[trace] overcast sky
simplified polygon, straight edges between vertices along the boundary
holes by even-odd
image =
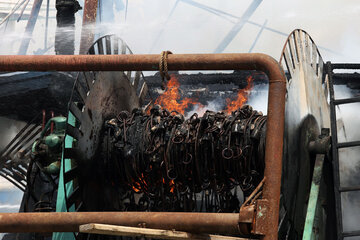
[[[125,19],[125,0],[115,0],[121,4],[114,6],[115,19],[113,23],[100,26],[103,33],[115,33],[120,35],[130,46],[134,53],[159,53],[163,50],[170,50],[176,53],[212,53],[234,25],[237,19],[233,17],[224,18],[203,10],[188,3],[193,2],[207,6],[240,18],[254,0],[205,0],[179,1],[170,18],[168,18],[177,0],[129,0],[126,23]],[[266,21],[266,26],[286,34],[297,28],[301,28],[307,31],[321,48],[321,53],[325,61],[360,61],[360,2],[356,0],[318,0],[314,1],[308,0],[263,0],[249,19],[253,24],[246,23],[230,44],[225,48],[224,52],[248,52],[261,28],[253,23],[263,25]],[[264,29],[252,52],[260,52],[268,54],[278,59],[285,41],[286,36]],[[34,37],[28,53],[43,47],[44,41],[44,20],[39,20],[34,33]],[[56,27],[55,18],[56,11],[52,8],[49,26],[49,41],[52,45]],[[23,31],[26,21],[21,21],[15,25],[15,33],[11,34],[11,43],[20,36]],[[79,39],[82,14],[80,10],[76,15],[77,39]],[[2,54],[17,50],[17,44],[13,44],[13,48],[2,49]],[[45,16],[45,2],[40,15]],[[323,48],[330,49],[338,54],[327,51]],[[31,1],[26,10],[31,10]],[[113,0],[102,0],[107,4]],[[108,14],[102,14],[104,20]],[[48,54],[53,54],[53,50],[49,50]],[[84,0],[80,0],[81,6]]]

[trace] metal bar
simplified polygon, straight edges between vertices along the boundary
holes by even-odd
[[[26,133],[22,135],[20,139],[10,148],[5,152],[3,154],[4,156],[8,156],[9,155],[20,145],[26,140],[31,133],[33,133],[38,126],[37,125],[33,125]]]
[[[353,103],[360,102],[360,97],[352,97],[354,98],[338,99],[334,100],[334,104],[337,105],[344,104]]]
[[[331,64],[331,68],[334,69],[360,69],[360,64],[356,63],[337,63],[335,64]]]
[[[0,232],[78,232],[80,225],[96,222],[102,224],[110,224],[136,227],[140,224],[144,225],[149,228],[184,231],[200,233],[212,233],[239,234],[238,224],[239,214],[235,213],[190,213],[168,212],[51,212],[47,213],[0,213],[1,222],[0,227]]]
[[[339,143],[335,146],[338,148],[344,148],[351,147],[360,146],[360,141],[353,141],[351,142],[345,142]]]
[[[248,54],[172,54],[168,56],[168,70],[260,70],[267,74],[269,79],[268,114],[266,138],[265,161],[266,165],[264,175],[266,178],[263,191],[263,198],[268,199],[268,214],[262,216],[268,223],[265,230],[263,239],[268,240],[273,239],[277,239],[277,235],[282,167],[285,98],[286,88],[286,79],[283,70],[277,61],[268,55],[262,54]],[[78,55],[76,56],[70,55],[56,56],[0,56],[0,71],[19,71],[23,70],[40,71],[47,71],[51,70],[66,71],[157,71],[159,66],[161,55]],[[46,219],[52,219],[52,217],[40,217],[43,215],[33,215],[39,219],[30,218],[26,223],[26,228],[31,228],[32,224],[35,220]],[[179,219],[179,222],[173,222],[176,226],[185,220]],[[70,215],[78,213],[69,213],[68,223],[72,221]],[[162,216],[166,217],[162,220],[168,222],[168,217]],[[89,221],[83,223],[98,222],[100,221]],[[198,224],[205,224],[202,222],[197,222],[194,226]],[[223,222],[216,222],[222,226]],[[155,213],[146,216],[151,217]],[[210,226],[207,231],[212,230]],[[199,221],[205,221],[205,217],[203,219]]]
[[[30,123],[27,123],[27,125],[24,125],[26,126],[22,128],[6,147],[0,152],[0,156],[4,154],[11,146],[25,131],[26,130],[29,128],[32,122],[28,122]]]
[[[232,41],[240,31],[256,10],[260,4],[261,4],[262,0],[253,0],[249,7],[246,9],[241,18],[240,17],[229,32],[217,47],[214,51],[214,53],[219,53],[223,52],[226,48]]]
[[[94,71],[157,71],[160,59],[160,54],[136,54],[132,55],[40,55],[34,56],[0,55],[0,71]],[[259,53],[244,53],[240,54],[229,53],[225,54],[172,54],[168,56],[168,69],[173,70],[260,70],[270,74],[270,78],[279,80],[285,77],[282,69],[275,59],[267,55]]]
[[[39,14],[42,3],[42,0],[35,0],[33,4],[29,20],[26,27],[24,36],[20,46],[18,54],[21,55],[25,55],[27,51],[30,41],[31,40],[33,31]]]
[[[318,235],[317,237],[315,236],[319,234],[317,230],[316,230],[318,226],[316,226],[315,220],[315,216],[317,211],[319,199],[320,189],[324,159],[325,155],[323,154],[317,154],[313,174],[311,187],[309,200],[307,209],[305,225],[303,235],[303,240],[307,240],[318,239]]]
[[[337,130],[336,111],[334,101],[335,96],[334,93],[334,85],[332,75],[332,66],[331,62],[327,62],[326,65],[329,83],[330,101],[330,108],[331,128],[332,152],[333,177],[334,179],[334,189],[335,199],[336,215],[337,239],[342,240],[342,231],[343,227],[342,222],[341,199],[339,191],[340,183],[339,162],[338,149],[334,146],[337,146],[338,142],[337,134]]]
[[[45,29],[44,44],[44,49],[47,49],[47,44],[48,32],[48,28],[49,12],[49,8],[50,0],[47,0],[46,11],[46,18]]]
[[[353,231],[343,232],[342,236],[345,237],[347,237],[360,236],[360,230],[356,230],[358,231]]]
[[[258,33],[255,39],[248,52],[251,53],[253,50],[261,35],[263,31],[265,26],[266,26],[268,20],[266,19],[263,24]]]
[[[25,192],[26,186],[20,182],[16,182],[18,181],[12,179],[11,176],[6,173],[2,172],[1,171],[3,170],[0,170],[0,176],[4,177],[7,180],[11,183],[15,185],[17,187],[22,191]]]
[[[80,49],[80,54],[86,54],[89,48],[92,44],[94,40],[94,34],[96,19],[98,3],[98,0],[85,0],[84,3],[83,19],[81,36]]]
[[[360,191],[360,185],[355,186],[341,187],[339,189],[340,192],[345,192],[356,191]]]

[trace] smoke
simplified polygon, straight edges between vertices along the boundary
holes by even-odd
[[[267,112],[267,109],[268,88],[267,84],[258,84],[260,85],[255,85],[251,90],[249,94],[247,102],[245,104],[251,105],[252,106],[254,110],[261,111],[265,116]],[[193,114],[197,113],[200,118],[207,110],[216,112],[223,111],[226,107],[226,100],[221,95],[214,99],[215,100],[208,101],[206,105],[194,105],[192,109],[189,111],[185,113],[185,118],[190,118]],[[236,96],[236,92],[233,93],[234,97]]]
[[[248,104],[251,105],[255,110],[260,111],[265,115],[267,114],[267,110],[268,92],[268,85],[266,84],[261,84],[259,85],[255,85],[250,94],[247,105]]]
[[[102,2],[97,22],[98,26],[95,30],[98,37],[105,34],[117,34],[126,41],[135,53],[159,53],[166,48],[176,53],[211,53],[223,39],[253,0],[238,1],[211,1],[197,0],[197,2],[222,11],[232,16],[223,17],[194,6],[182,1],[172,0],[158,0],[150,2],[143,0],[128,1],[127,13],[124,0],[107,0]],[[258,33],[263,22],[268,20],[267,27],[278,32],[265,29],[256,44],[253,52],[260,52],[268,54],[278,59],[287,34],[296,28],[302,28],[309,32],[319,46],[324,59],[342,61],[359,61],[360,51],[358,47],[359,35],[354,29],[358,29],[357,24],[360,20],[359,10],[360,6],[356,0],[350,0],[345,3],[333,0],[328,1],[322,0],[314,2],[310,0],[298,1],[287,1],[276,0],[272,1],[263,1],[255,11],[250,20],[238,34],[225,50],[225,52],[248,52]],[[2,54],[16,54],[27,22],[24,17],[21,22],[9,21],[5,32],[3,25],[0,29],[3,33],[1,41],[8,47],[0,49]],[[45,18],[46,6],[44,2],[37,22],[29,48],[28,54],[38,53],[44,48]],[[55,8],[55,2],[51,2],[48,35],[48,46],[53,45],[56,31]],[[76,37],[75,44],[77,52],[79,47],[83,11],[79,11],[76,15],[75,32]],[[26,8],[25,14],[29,14],[32,4],[32,0]],[[46,54],[55,54],[53,48]],[[332,28],[324,28],[324,23]],[[79,1],[82,6],[84,1]]]
[[[0,153],[4,148],[15,136],[21,129],[21,128],[25,126],[25,123],[23,122],[12,120],[4,117],[0,117]],[[17,192],[19,192],[16,187],[5,179],[1,177],[0,178],[0,192],[6,190],[11,190]],[[0,207],[1,205],[1,200],[0,202]]]
[[[201,105],[195,105],[191,111],[185,113],[185,118],[189,118],[190,117],[194,114],[197,113],[199,117],[203,116],[204,114],[207,110],[216,112],[220,111],[224,109],[224,99],[220,97],[217,98],[213,100],[208,102],[207,103],[207,104],[203,106]]]
[[[0,117],[0,136],[1,134],[0,143],[0,151],[10,142],[21,129],[21,128],[25,126],[25,123],[20,121],[18,121],[3,117]]]
[[[350,104],[340,105],[339,109],[337,109],[337,119],[339,128],[338,129],[338,142],[359,141],[360,139],[360,133],[358,127],[360,120],[360,116],[356,110],[360,108],[360,103],[354,103]],[[344,187],[360,185],[360,179],[359,175],[360,169],[360,163],[359,159],[360,153],[360,147],[353,147],[349,148],[345,148],[339,149],[340,179],[340,185]],[[360,192],[343,192],[341,198],[342,202],[343,218],[343,223],[344,231],[352,231],[359,230],[360,214],[360,204],[359,200],[360,196]],[[355,92],[344,86],[335,86],[335,96],[337,99],[354,97]],[[360,239],[360,237],[350,238],[353,239]]]

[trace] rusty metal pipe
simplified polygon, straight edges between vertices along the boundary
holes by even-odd
[[[75,232],[79,231],[79,226],[83,224],[93,223],[112,224],[117,225],[138,227],[139,226],[160,229],[165,229],[169,230],[174,229],[182,231],[201,233],[239,234],[238,222],[239,218],[239,214],[231,213],[189,213],[167,212],[98,212],[48,213],[4,213],[0,214],[0,232]]]
[[[154,54],[144,55],[139,54],[135,55],[50,55],[32,56],[6,55],[0,56],[0,71],[126,71],[138,70],[145,71],[157,71],[160,59],[160,55]],[[168,65],[169,70],[261,70],[268,74],[270,79],[284,79],[283,71],[276,61],[276,60],[264,54],[170,54],[168,57]]]
[[[276,60],[267,55],[261,54],[170,54],[168,57],[168,70],[259,70],[263,71],[268,75],[269,79],[268,113],[265,156],[265,174],[266,180],[263,190],[263,198],[268,200],[268,207],[266,216],[259,214],[255,218],[266,218],[267,225],[263,227],[264,240],[277,239],[277,233],[282,165],[283,142],[286,81],[284,73],[282,69]],[[80,55],[76,56],[0,56],[0,71],[99,71],[130,71],[134,70],[151,71],[157,71],[159,66],[160,55]],[[31,224],[35,218],[27,218],[26,223]],[[46,219],[37,214],[37,220]],[[207,219],[197,219],[202,223]],[[216,224],[224,225],[220,221]],[[1,220],[1,225],[6,223]],[[184,221],[178,218],[179,222]],[[207,231],[212,230],[209,227]],[[66,223],[70,223],[69,219]]]
[[[98,5],[98,0],[85,0],[84,3],[83,19],[80,46],[79,54],[86,54],[89,48],[93,42],[94,40],[94,35]]]

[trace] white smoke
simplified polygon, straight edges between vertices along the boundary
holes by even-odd
[[[1,117],[0,118],[0,153],[8,143],[12,140],[25,124],[24,122],[12,120],[7,118]],[[10,192],[6,194],[15,195],[13,194],[18,195],[20,191],[11,183],[4,178],[0,176],[0,192],[2,191],[6,191],[10,190]],[[0,204],[0,212],[2,212],[1,209],[1,201]],[[13,204],[11,203],[7,203],[4,205],[9,204]]]
[[[21,129],[21,128],[25,126],[25,123],[20,121],[16,121],[8,118],[2,117],[0,117],[0,151],[12,140]]]
[[[224,104],[224,98],[223,100],[220,96],[219,98],[217,98],[208,102],[207,103],[207,104],[203,106],[201,105],[195,105],[191,111],[185,113],[185,118],[189,118],[190,117],[194,114],[197,113],[199,117],[202,117],[206,111],[212,111],[217,112],[223,110]]]
[[[266,84],[261,84],[259,85],[255,85],[249,94],[248,100],[245,104],[251,105],[252,106],[254,110],[261,111],[265,116],[267,112],[268,89],[268,85]],[[197,113],[199,117],[203,116],[203,115],[207,110],[216,112],[223,111],[226,107],[226,99],[221,96],[220,96],[215,99],[207,102],[207,104],[203,105],[195,105],[190,111],[185,113],[185,118],[190,118],[193,114]],[[237,96],[236,95],[236,92],[234,92],[233,97]]]
[[[338,105],[340,106],[337,112],[338,125],[342,126],[341,121],[344,127],[338,130],[338,142],[359,141],[360,139],[359,124],[360,120],[360,116],[357,111],[360,107],[360,103],[354,103],[350,104]],[[360,179],[359,175],[360,167],[360,147],[353,147],[349,148],[345,148],[339,149],[340,173],[340,186],[345,187],[360,185]],[[359,200],[360,196],[360,192],[347,192],[342,194],[342,199],[343,223],[344,231],[352,231],[359,230],[360,214],[360,204]],[[352,93],[350,89],[345,86],[335,86],[335,97],[338,99],[354,97],[354,93]],[[360,239],[360,237],[350,238],[353,239]]]

